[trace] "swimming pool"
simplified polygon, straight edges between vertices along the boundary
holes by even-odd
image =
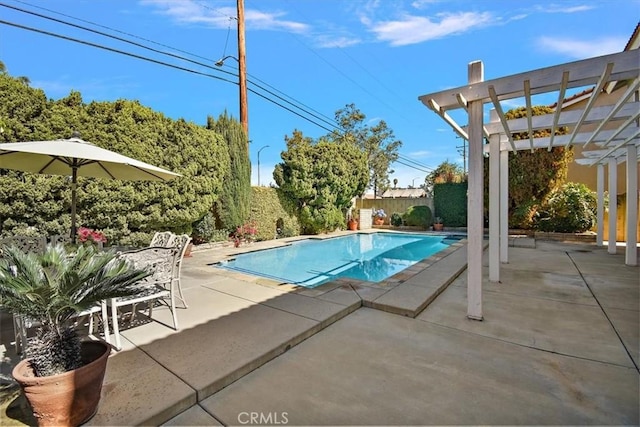
[[[326,239],[308,239],[292,243],[288,246],[264,250],[238,255],[235,259],[215,264],[223,268],[260,276],[275,280],[311,288],[339,277],[346,277],[373,282],[379,282],[436,253],[449,246],[451,242],[447,236],[434,236],[405,233],[376,233],[366,234],[359,233],[346,236]]]

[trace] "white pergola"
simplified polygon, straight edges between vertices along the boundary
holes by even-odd
[[[625,264],[637,266],[638,178],[638,146],[640,142],[640,98],[639,94],[640,50],[634,49],[615,54],[592,58],[485,81],[482,61],[468,64],[468,85],[420,96],[419,100],[448,123],[459,136],[469,141],[468,188],[468,263],[467,316],[472,319],[482,320],[482,260],[484,233],[483,214],[483,156],[489,154],[489,281],[500,282],[500,263],[508,263],[508,155],[510,151],[530,150],[575,145],[592,146],[594,151],[584,151],[585,158],[576,160],[581,164],[592,165],[597,167],[598,223],[598,243],[602,245],[604,210],[604,167],[608,168],[609,198],[616,201],[617,164],[626,161],[627,219]],[[582,109],[561,111],[567,89],[594,86],[591,96]],[[532,117],[532,95],[557,94],[556,113]],[[500,101],[524,97],[529,117],[512,120],[506,120]],[[610,105],[596,102],[604,89],[613,87],[616,82],[628,82],[625,92]],[[616,251],[616,203],[609,203],[609,254]],[[468,126],[460,126],[447,112],[463,108],[468,114]],[[493,105],[489,123],[483,123],[484,103]],[[551,129],[550,137],[534,138],[532,132],[539,129]],[[512,137],[512,133],[528,132],[529,139],[515,141]],[[555,135],[555,130],[566,126],[570,132],[565,135]]]

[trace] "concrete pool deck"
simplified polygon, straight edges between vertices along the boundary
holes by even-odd
[[[484,322],[466,319],[465,245],[461,244],[426,267],[386,286],[372,286],[343,279],[316,289],[300,289],[209,267],[210,263],[229,255],[230,248],[202,251],[185,260],[182,279],[189,308],[179,310],[180,331],[172,331],[167,310],[154,310],[155,321],[124,331],[125,349],[110,357],[100,408],[88,425],[239,425],[262,420],[264,424],[318,425],[499,424],[638,424],[638,320],[639,316],[638,267],[624,266],[624,255],[611,255],[592,244],[522,241],[522,246],[510,248],[510,264],[503,265],[502,284],[484,283]],[[18,397],[3,414],[3,425],[20,424]],[[15,357],[8,346],[2,371],[5,375]],[[428,299],[432,302],[423,310],[418,307]]]

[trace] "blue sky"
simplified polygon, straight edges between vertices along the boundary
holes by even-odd
[[[640,0],[566,1],[544,2],[445,0],[245,0],[246,44],[249,88],[298,113],[293,113],[251,92],[248,97],[250,154],[253,165],[252,184],[257,184],[257,154],[260,149],[260,180],[263,186],[273,182],[272,171],[285,147],[284,137],[297,129],[313,139],[328,133],[335,111],[353,102],[366,116],[371,126],[383,118],[403,145],[400,151],[402,163],[423,165],[420,171],[399,163],[392,165],[400,187],[422,183],[428,170],[447,160],[462,164],[461,141],[443,121],[417,100],[420,95],[466,84],[468,62],[483,60],[486,80],[540,68],[621,51],[629,39],[640,17]],[[135,99],[167,116],[204,124],[208,115],[216,117],[225,110],[238,118],[238,78],[220,72],[213,64],[224,55],[237,55],[236,0],[2,0],[1,3],[121,37],[204,65],[175,58],[9,8],[0,6],[0,20],[89,42],[196,71],[204,76],[4,24],[0,25],[0,57],[11,76],[28,76],[33,87],[43,88],[49,98],[65,97],[73,89],[81,92],[86,103],[95,100]],[[230,58],[221,69],[233,73],[237,64]],[[505,110],[518,105],[513,103],[502,105]]]

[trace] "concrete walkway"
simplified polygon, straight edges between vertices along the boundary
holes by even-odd
[[[503,266],[502,284],[484,283],[484,322],[466,319],[466,246],[462,243],[381,285],[341,279],[314,289],[303,289],[218,269],[209,265],[234,253],[233,247],[197,252],[183,266],[183,287],[190,308],[179,310],[180,332],[172,331],[168,310],[154,310],[154,321],[124,331],[125,348],[110,358],[100,408],[88,425],[245,425],[250,423],[304,425],[560,424],[639,424],[639,376],[638,372],[639,322],[638,268],[624,266],[624,255],[612,255],[594,245],[530,242],[510,248],[510,263]],[[3,424],[20,423],[17,398],[3,415]],[[8,348],[4,359],[12,359]]]

